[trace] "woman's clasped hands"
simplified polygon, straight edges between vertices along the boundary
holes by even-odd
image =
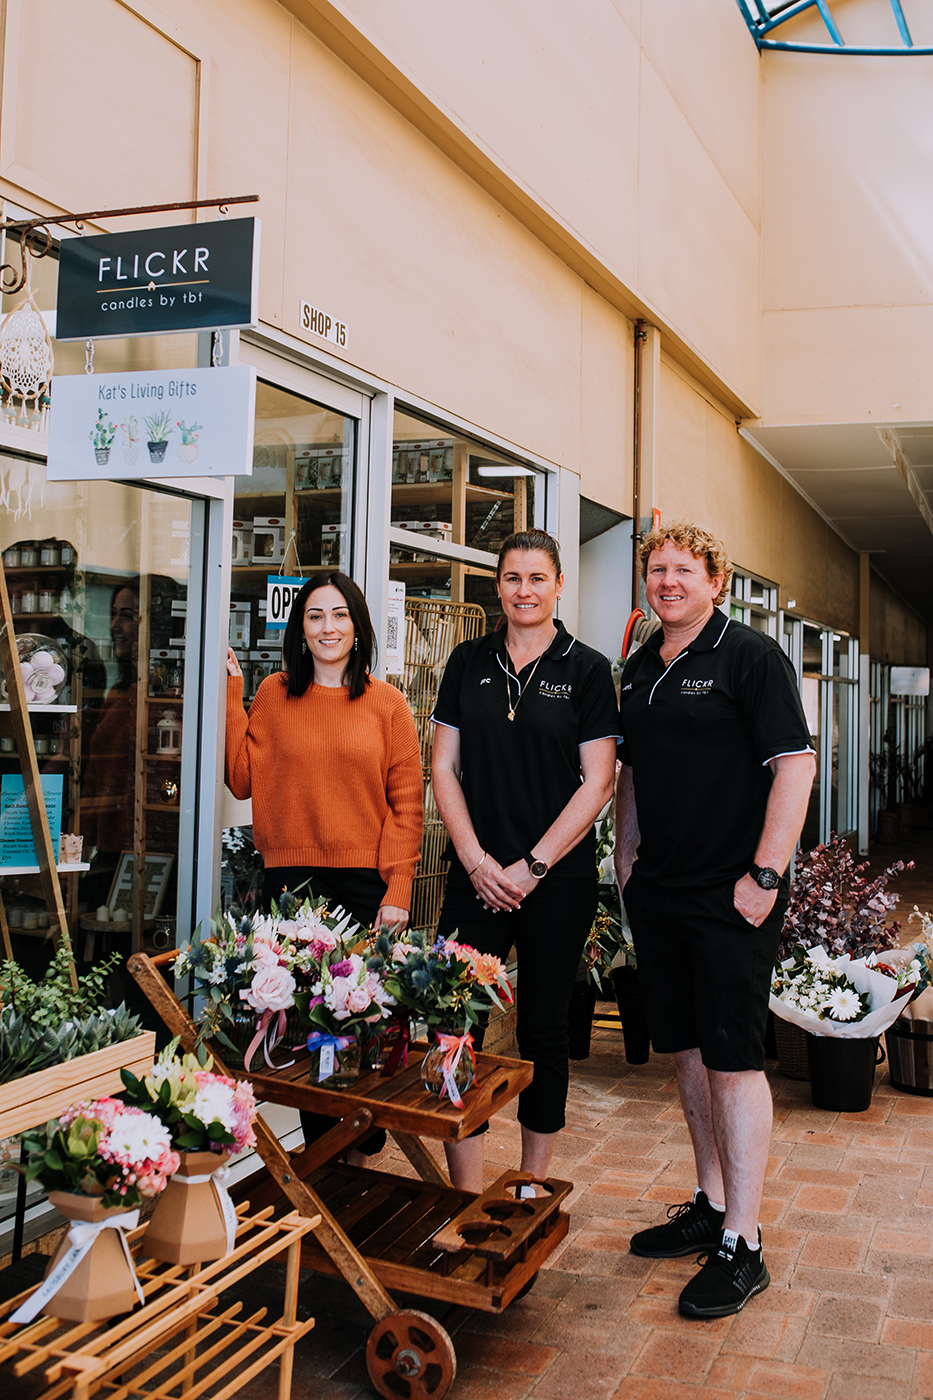
[[[490,909],[494,912],[517,909],[526,895],[535,887],[537,881],[531,874],[526,861],[521,859],[504,869],[491,854],[486,853],[484,858],[471,870],[470,877],[478,899],[485,909]]]

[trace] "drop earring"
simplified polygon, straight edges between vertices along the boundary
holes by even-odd
[[[358,637],[354,637],[353,649],[356,653],[359,648],[359,642]]]
[[[302,638],[302,654],[306,653],[308,649],[306,640]]]

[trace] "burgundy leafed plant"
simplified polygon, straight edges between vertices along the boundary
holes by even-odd
[[[819,845],[797,863],[778,954],[779,961],[791,956],[795,944],[810,948],[821,945],[830,956],[848,955],[858,958],[896,946],[899,924],[895,921],[886,926],[886,919],[899,900],[899,894],[886,892],[887,883],[904,869],[914,869],[914,862],[897,861],[869,882],[863,875],[870,862],[856,865],[852,852],[841,837],[831,833],[830,841]]]

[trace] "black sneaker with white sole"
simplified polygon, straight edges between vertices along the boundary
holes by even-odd
[[[770,1277],[763,1260],[760,1232],[757,1250],[750,1249],[744,1238],[731,1231],[723,1231],[721,1243],[701,1260],[702,1266],[679,1295],[679,1311],[682,1316],[700,1319],[712,1319],[738,1313],[751,1298],[769,1287]]]
[[[697,1188],[691,1201],[668,1208],[668,1222],[637,1233],[630,1240],[630,1251],[640,1257],[661,1259],[678,1257],[718,1247],[722,1233],[724,1212],[714,1209],[703,1191]]]

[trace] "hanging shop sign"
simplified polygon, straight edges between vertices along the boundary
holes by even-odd
[[[300,590],[306,582],[306,578],[280,575],[267,575],[266,614],[266,630],[285,630],[292,605]]]
[[[239,365],[229,367],[60,376],[52,380],[47,480],[53,481],[168,478],[251,475],[257,374],[252,366]]]
[[[59,256],[56,340],[137,336],[245,327],[257,324],[260,220],[249,218],[62,240]]]

